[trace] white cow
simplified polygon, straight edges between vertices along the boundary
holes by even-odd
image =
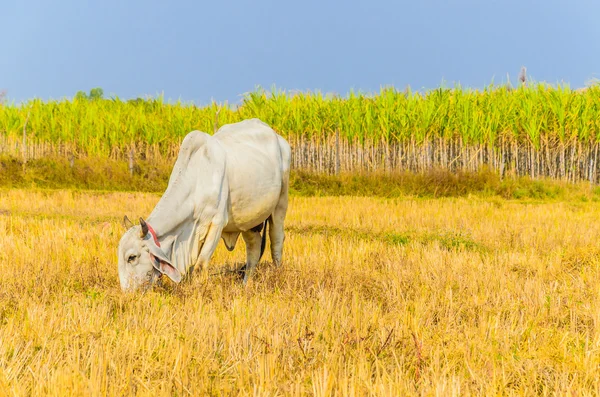
[[[158,278],[165,273],[172,281],[179,282],[198,265],[204,272],[221,237],[229,251],[233,250],[241,233],[246,244],[246,263],[243,268],[245,285],[251,276],[264,251],[268,224],[272,259],[276,266],[281,265],[284,236],[284,224],[288,203],[288,187],[291,153],[289,143],[268,126],[257,118],[222,126],[213,136],[199,131],[192,131],[184,138],[166,190],[147,220],[140,218],[140,225],[133,225],[125,216],[124,221],[128,229],[121,238],[118,249],[118,267],[120,282],[123,291],[149,287]],[[264,226],[262,239],[260,233]]]

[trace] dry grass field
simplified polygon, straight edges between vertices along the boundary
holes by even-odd
[[[292,198],[288,215],[283,267],[276,270],[265,256],[245,290],[230,271],[246,257],[242,240],[231,254],[221,244],[214,256],[207,283],[198,278],[178,285],[168,282],[145,294],[123,294],[118,285],[115,248],[124,229],[120,222],[125,213],[132,219],[148,215],[160,196],[152,194],[22,190],[1,190],[0,195],[0,395],[173,395],[313,395],[317,396],[408,395],[597,395],[600,391],[600,204],[589,202],[532,202],[469,198],[452,199]]]

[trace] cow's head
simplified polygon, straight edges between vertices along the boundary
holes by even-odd
[[[174,267],[161,248],[155,232],[150,225],[140,218],[140,225],[133,225],[125,215],[123,223],[127,230],[122,237],[119,243],[118,250],[118,269],[121,288],[125,291],[133,291],[141,288],[145,290],[164,274],[168,276],[172,281],[181,282],[181,273]]]

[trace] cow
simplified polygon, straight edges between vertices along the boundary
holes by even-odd
[[[281,266],[284,238],[284,222],[288,206],[288,196],[291,150],[286,140],[260,119],[248,119],[243,121],[222,126],[214,135],[195,130],[187,134],[182,143],[165,192],[147,219],[139,218],[139,225],[133,225],[125,215],[123,221],[126,229],[118,245],[118,269],[121,288],[125,291],[146,290],[164,274],[176,284],[199,268],[205,276],[209,262],[221,238],[229,251],[233,250],[241,233],[246,246],[246,262],[240,270],[244,287],[252,275],[265,250],[267,231],[270,239],[272,260],[277,267]]]

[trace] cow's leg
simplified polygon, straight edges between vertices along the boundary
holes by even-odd
[[[208,273],[207,268],[211,258],[219,242],[221,237],[221,233],[223,229],[223,225],[211,223],[198,257],[193,266],[193,268],[199,268],[201,273],[201,277],[204,281],[208,277]]]
[[[246,285],[249,279],[252,275],[258,262],[260,257],[261,245],[261,235],[259,231],[248,230],[248,231],[242,233],[242,235],[246,245],[246,263],[243,268],[244,273],[243,284]]]
[[[284,222],[286,215],[288,204],[288,198],[287,185],[284,185],[279,201],[274,211],[269,219],[269,235],[271,246],[271,253],[273,262],[277,267],[281,266],[283,245],[285,239],[284,232]]]

